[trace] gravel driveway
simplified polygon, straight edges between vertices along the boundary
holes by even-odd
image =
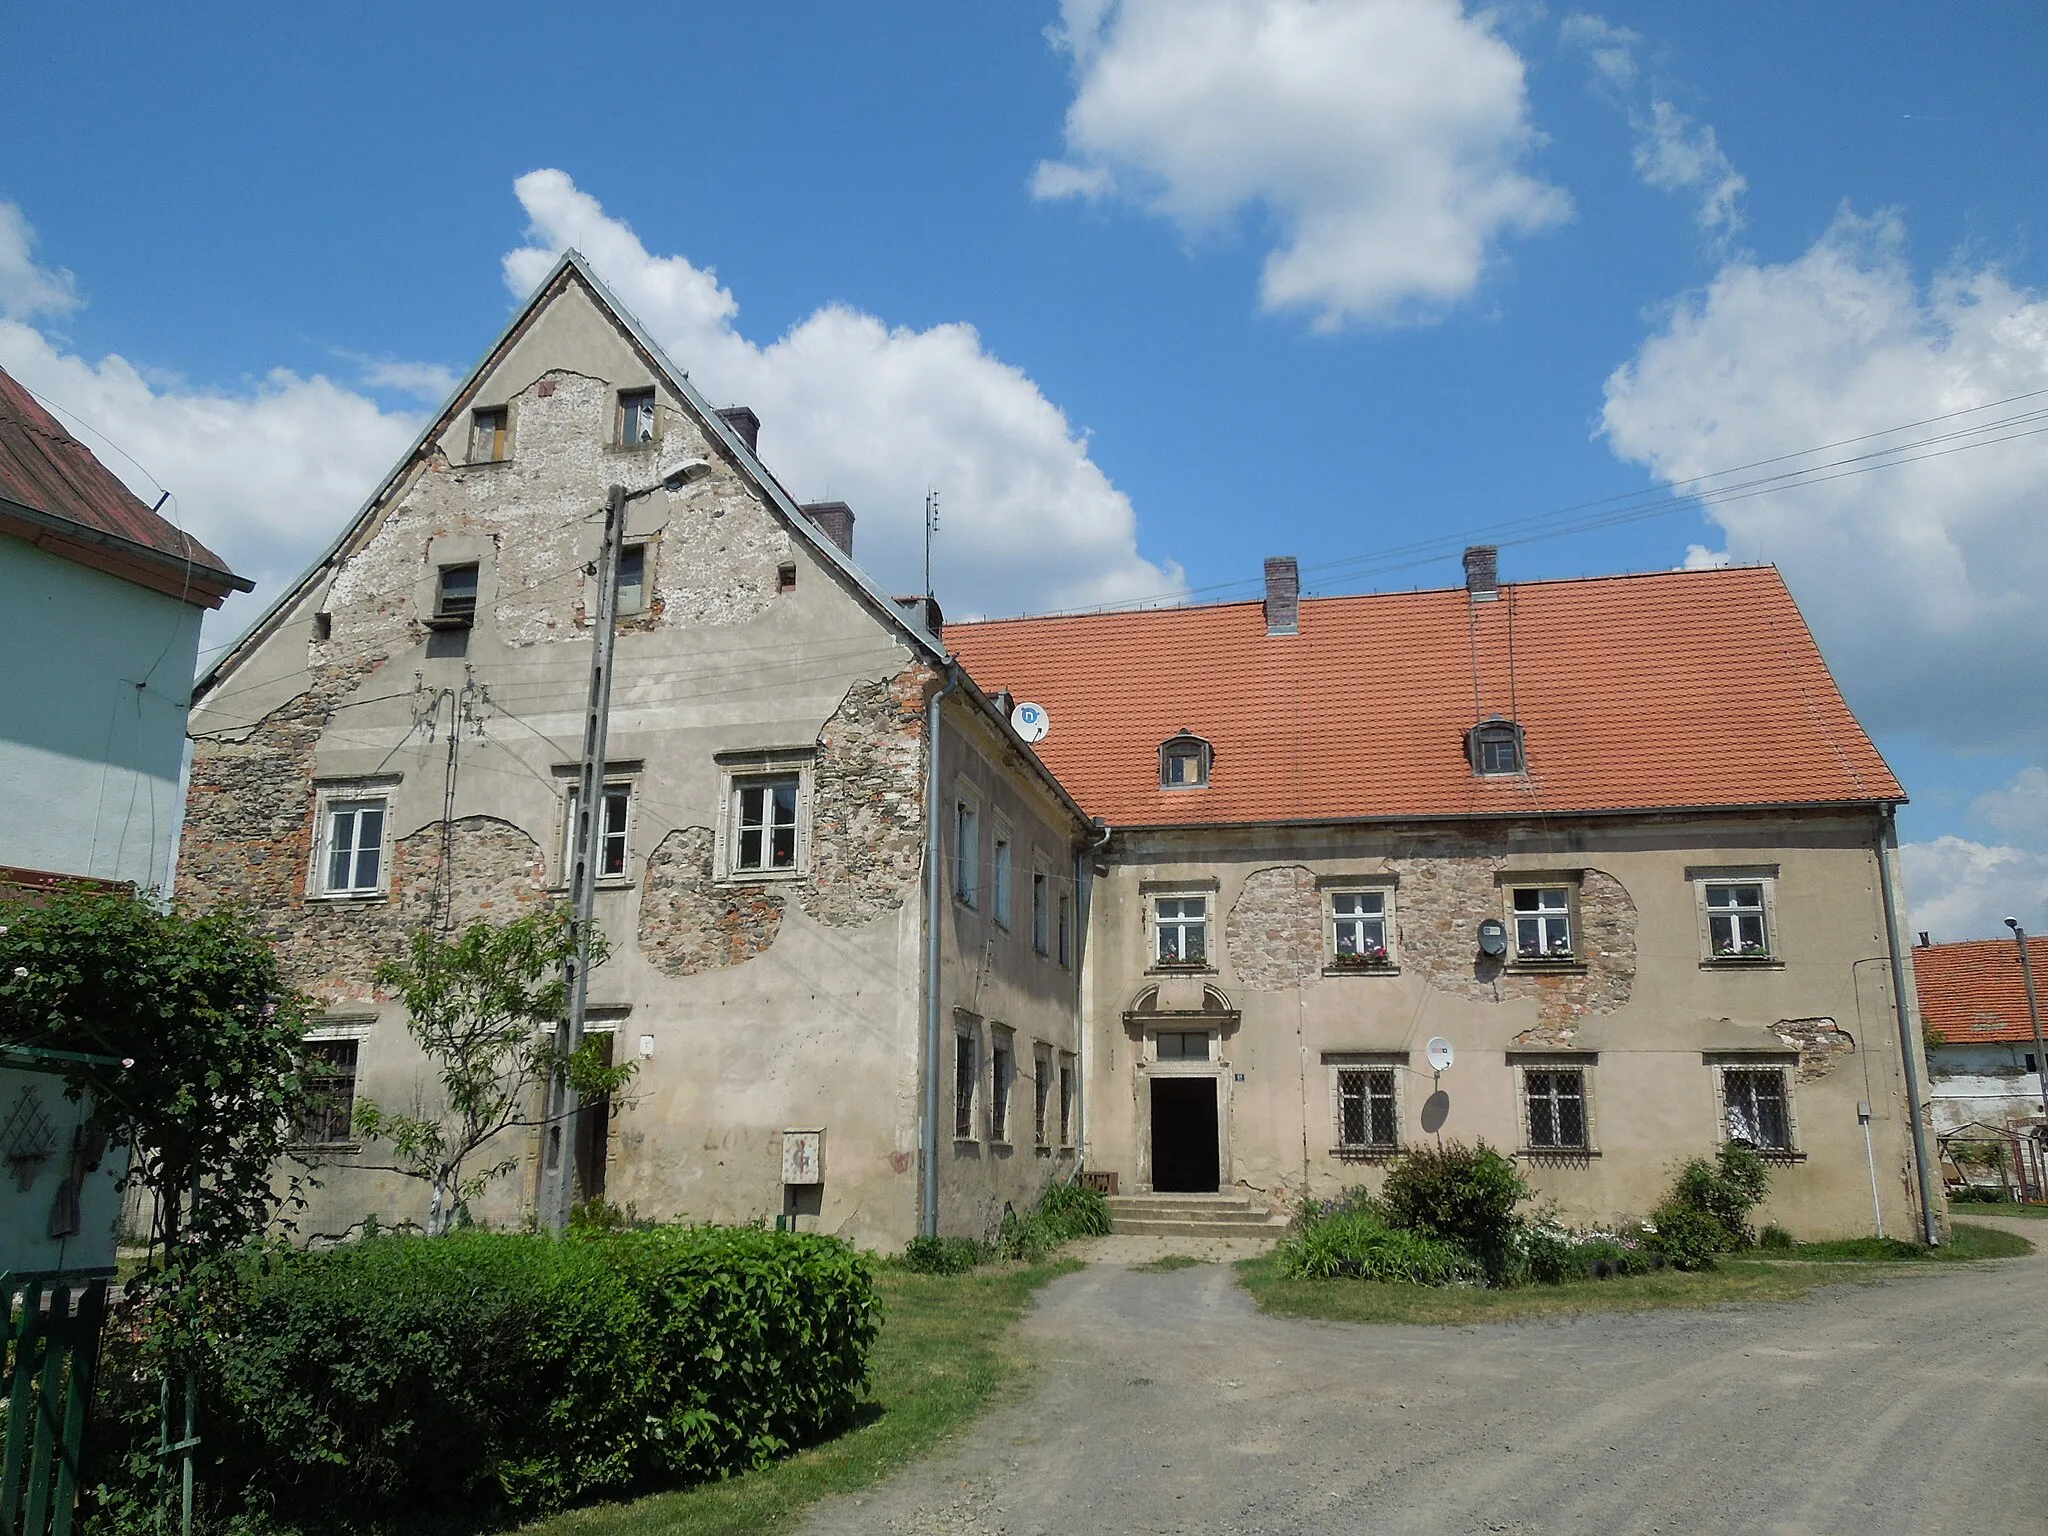
[[[2023,1259],[1899,1271],[1876,1285],[1832,1288],[1802,1302],[1458,1328],[1338,1325],[1261,1317],[1222,1266],[1153,1274],[1100,1263],[1048,1286],[1023,1327],[1041,1365],[1026,1396],[993,1412],[942,1453],[861,1495],[821,1504],[805,1529],[819,1533],[1070,1535],[1099,1532],[1672,1533],[2030,1533],[2048,1532],[2048,1254]]]

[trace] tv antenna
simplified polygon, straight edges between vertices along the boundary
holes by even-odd
[[[939,494],[935,487],[928,489],[924,512],[924,576],[925,594],[929,599],[933,594],[931,567],[932,545],[939,526]]]

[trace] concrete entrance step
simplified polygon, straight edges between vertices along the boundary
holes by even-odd
[[[1140,1217],[1121,1216],[1112,1218],[1111,1233],[1117,1236],[1146,1236],[1196,1239],[1215,1238],[1247,1238],[1275,1241],[1286,1233],[1288,1223],[1284,1220],[1251,1216],[1230,1220],[1190,1221],[1167,1217]]]
[[[1211,1194],[1177,1193],[1112,1197],[1109,1202],[1112,1234],[1121,1235],[1208,1237],[1242,1237],[1272,1240],[1283,1234],[1288,1224],[1286,1218],[1274,1216],[1247,1196],[1234,1192]]]

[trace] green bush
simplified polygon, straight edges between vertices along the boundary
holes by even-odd
[[[1567,1232],[1548,1221],[1527,1225],[1522,1235],[1522,1253],[1524,1265],[1530,1279],[1539,1284],[1558,1284],[1583,1272],[1580,1265],[1580,1244]]]
[[[298,1529],[337,1529],[441,1510],[526,1516],[598,1494],[726,1476],[754,1468],[845,1423],[855,1409],[878,1319],[869,1264],[856,1251],[828,1236],[698,1226],[550,1238],[479,1231],[438,1238],[376,1238],[317,1253],[270,1254],[248,1266],[234,1293],[218,1298],[203,1342],[201,1478],[208,1515],[226,1521],[253,1516]],[[129,1437],[129,1473],[147,1469],[153,1414],[122,1413],[115,1393],[108,1428]]]
[[[981,1255],[979,1245],[965,1237],[919,1236],[910,1240],[903,1256],[904,1267],[916,1273],[940,1275],[964,1274],[974,1268]]]
[[[1051,1226],[1038,1210],[1022,1215],[1006,1207],[994,1247],[1000,1258],[1038,1264],[1046,1259],[1058,1243]]]
[[[1758,1238],[1757,1246],[1763,1251],[1775,1253],[1790,1253],[1797,1245],[1791,1234],[1784,1228],[1775,1224],[1769,1224],[1763,1229]]]
[[[1702,1271],[1717,1268],[1716,1256],[1729,1248],[1727,1231],[1718,1219],[1706,1211],[1675,1201],[1667,1201],[1652,1213],[1653,1231],[1646,1234],[1645,1243],[1652,1251],[1665,1255],[1673,1267],[1686,1271]]]
[[[1485,1278],[1481,1266],[1458,1246],[1408,1230],[1390,1229],[1366,1212],[1352,1211],[1318,1220],[1278,1245],[1277,1254],[1283,1274],[1301,1278],[1329,1279],[1342,1277],[1438,1286],[1481,1283]]]
[[[1531,1192],[1513,1162],[1483,1143],[1468,1147],[1454,1140],[1438,1148],[1422,1147],[1403,1156],[1393,1166],[1381,1191],[1390,1226],[1460,1246],[1477,1261],[1491,1284],[1511,1283],[1522,1266],[1521,1235],[1524,1225],[1516,1208]]]
[[[1768,1192],[1769,1172],[1761,1157],[1743,1142],[1724,1142],[1714,1160],[1695,1158],[1681,1167],[1666,1203],[1706,1214],[1720,1225],[1725,1238],[1720,1251],[1737,1251],[1751,1246],[1755,1239],[1747,1218]]]

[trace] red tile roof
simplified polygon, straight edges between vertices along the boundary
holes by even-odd
[[[0,370],[0,528],[61,555],[194,602],[217,607],[229,589],[251,590],[253,584],[231,573],[223,560],[141,502],[14,379]]]
[[[1904,792],[1850,711],[1776,569],[1764,567],[1502,585],[1498,601],[1472,603],[1464,589],[1303,600],[1298,636],[1268,636],[1260,603],[946,625],[945,638],[979,686],[1045,705],[1052,727],[1037,752],[1083,806],[1113,826],[1546,813],[1903,800]],[[1527,777],[1478,778],[1468,765],[1463,738],[1479,715],[1515,718],[1526,728]],[[1208,789],[1161,790],[1156,748],[1183,726],[1213,743],[1214,765]]]
[[[1949,943],[1916,948],[1912,952],[1918,1001],[1924,1024],[1940,1033],[1948,1044],[2031,1042],[2034,1036],[2028,1012],[2017,943],[2009,937]],[[2040,1005],[2048,1010],[2048,937],[2029,937],[2028,948]]]

